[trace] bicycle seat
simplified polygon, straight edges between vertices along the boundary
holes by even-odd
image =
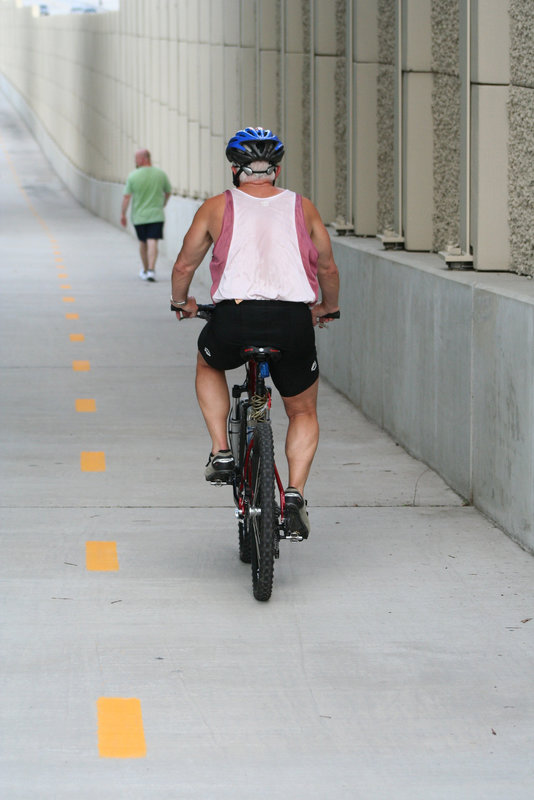
[[[247,346],[242,348],[240,352],[241,357],[245,358],[248,360],[252,359],[258,362],[264,362],[269,361],[274,362],[280,359],[281,355],[281,351],[279,349],[267,346],[263,347],[255,346]]]

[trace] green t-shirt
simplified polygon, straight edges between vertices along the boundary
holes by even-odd
[[[131,217],[133,225],[164,221],[164,208],[165,194],[171,194],[171,186],[165,173],[157,167],[151,166],[144,166],[136,169],[128,175],[124,193],[132,196],[132,210]]]

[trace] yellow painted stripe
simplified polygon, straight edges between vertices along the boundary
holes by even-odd
[[[66,290],[70,289],[73,287],[69,284],[64,284],[60,285],[60,287],[61,289]]]
[[[94,399],[87,399],[79,398],[75,400],[75,407],[77,412],[96,412],[96,404]]]
[[[86,541],[86,566],[88,571],[118,571],[119,567],[116,542],[112,541]]]
[[[91,472],[101,472],[106,470],[105,456],[105,452],[89,451],[85,451],[81,453],[80,461],[81,463],[81,470]]]
[[[63,279],[64,279],[68,278],[68,274],[66,273],[58,273],[58,278]]]
[[[73,297],[64,297],[62,298],[63,302],[75,302],[75,298]]]
[[[65,317],[69,320],[75,320],[79,319],[79,314],[77,313],[66,313]]]
[[[146,747],[143,726],[140,700],[135,698],[99,698],[97,702],[98,726],[98,747],[100,756],[108,758],[138,758],[146,756]]]
[[[72,367],[74,371],[89,371],[90,369],[90,362],[88,361],[83,361],[79,360],[77,361],[73,361],[72,363]]]
[[[70,334],[70,340],[73,341],[84,341],[84,334],[78,333],[80,334]]]

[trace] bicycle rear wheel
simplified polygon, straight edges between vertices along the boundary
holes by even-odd
[[[240,406],[240,431],[238,451],[238,487],[244,469],[245,457],[247,449],[247,414],[248,402],[241,401]],[[250,530],[249,521],[246,517],[239,521],[238,525],[239,537],[239,554],[240,560],[244,563],[251,564],[251,535]]]
[[[274,454],[272,430],[269,422],[258,422],[255,428],[251,456],[251,497],[248,517],[251,536],[251,553],[253,594],[258,601],[266,601],[271,597],[274,570],[276,522]]]

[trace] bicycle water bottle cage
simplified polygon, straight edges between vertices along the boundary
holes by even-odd
[[[247,360],[253,360],[259,363],[266,362],[269,360],[273,362],[277,361],[281,356],[280,350],[276,348],[270,347],[249,346],[242,348],[240,355]]]

